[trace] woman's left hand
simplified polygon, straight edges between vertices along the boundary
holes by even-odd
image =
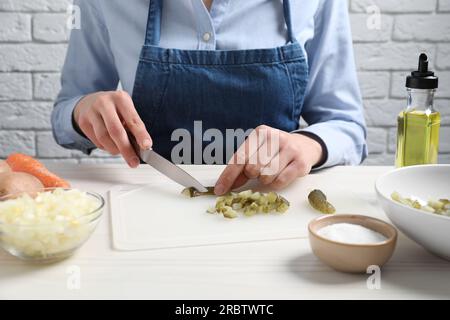
[[[264,185],[266,185],[273,189],[281,189],[292,183],[296,178],[304,176],[310,172],[312,167],[321,161],[323,154],[322,146],[315,140],[304,135],[296,133],[289,133],[266,126],[260,126],[251,133],[247,139],[236,152],[219,178],[215,187],[215,194],[221,195],[233,189],[241,186],[251,179],[257,179]]]

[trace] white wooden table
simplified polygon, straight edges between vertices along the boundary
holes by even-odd
[[[369,289],[366,283],[369,275],[354,275],[339,273],[322,264],[311,252],[307,238],[201,247],[133,252],[120,252],[112,250],[109,212],[107,208],[99,226],[89,241],[70,259],[51,265],[28,265],[0,251],[0,299],[55,299],[107,299],[111,298],[128,299],[302,299],[306,298],[343,299],[403,299],[418,298],[433,299],[450,298],[450,263],[432,255],[410,240],[400,234],[396,251],[392,259],[381,271],[381,289]],[[128,169],[121,165],[63,165],[51,167],[60,175],[72,181],[75,187],[98,192],[105,195],[112,186],[125,183],[143,184],[150,179],[162,178],[148,166],[134,170]],[[376,203],[374,184],[376,177],[391,169],[388,167],[338,167],[305,177],[317,183],[333,178],[336,187],[346,186],[372,204],[377,215],[386,218]],[[195,175],[207,170],[211,176],[218,175],[222,167],[186,167]],[[299,180],[292,188],[303,182]],[[78,270],[80,276],[77,282]]]

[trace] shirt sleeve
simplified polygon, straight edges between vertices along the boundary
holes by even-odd
[[[308,58],[309,70],[309,81],[302,113],[302,116],[309,126],[296,132],[311,134],[322,140],[326,148],[325,152],[326,158],[318,168],[328,167],[336,165],[358,165],[367,157],[366,128],[363,111],[362,101],[355,66],[352,39],[348,13],[347,0],[322,0],[315,16],[315,31],[313,39],[306,43],[305,48]]]
[[[62,72],[61,81],[61,90],[56,100],[51,119],[54,137],[58,144],[68,149],[77,149],[89,154],[96,146],[75,129],[72,119],[73,110],[79,101],[86,95],[99,91],[107,91],[116,90],[119,80],[118,73],[116,69],[113,55],[110,48],[108,31],[104,23],[104,19],[97,1],[83,0],[74,0],[74,5],[79,13],[79,18],[81,23],[80,28],[72,30],[65,62]]]

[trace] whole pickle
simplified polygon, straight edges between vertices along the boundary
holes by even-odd
[[[336,211],[334,207],[331,203],[327,201],[327,198],[325,194],[320,190],[315,189],[317,190],[313,190],[308,196],[308,199],[311,206],[315,209],[325,214],[332,214]]]

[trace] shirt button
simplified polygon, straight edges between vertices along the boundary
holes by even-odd
[[[205,42],[208,42],[211,38],[211,33],[207,32],[203,34],[203,37],[202,37]]]

